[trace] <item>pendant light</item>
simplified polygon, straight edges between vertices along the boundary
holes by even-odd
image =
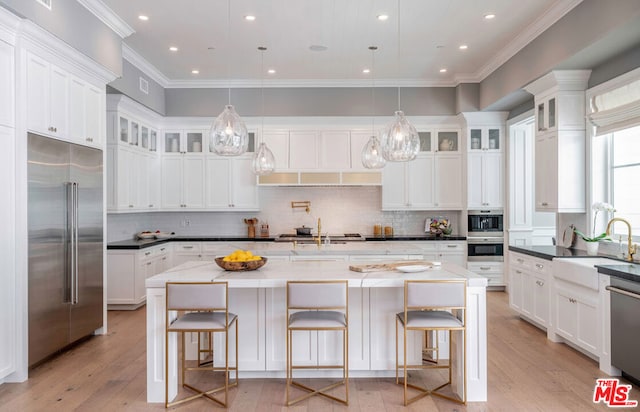
[[[375,46],[370,46],[369,49],[372,53],[372,63],[371,67],[372,77],[372,122],[372,133],[370,138],[362,150],[361,160],[364,167],[368,169],[377,169],[385,167],[386,161],[382,154],[382,149],[381,144],[375,132],[375,82],[374,78],[375,74],[374,59],[375,52],[378,48]]]
[[[268,49],[265,47],[257,47],[261,52],[261,108],[262,113],[261,136],[262,141],[259,146],[258,150],[255,152],[252,163],[252,169],[255,174],[260,175],[267,175],[272,173],[275,168],[275,159],[273,154],[264,141],[264,62],[264,52]]]
[[[248,132],[246,126],[231,104],[231,95],[229,87],[228,92],[228,102],[221,114],[217,117],[212,126],[209,133],[209,137],[210,151],[222,156],[237,156],[243,154],[247,151],[249,141]],[[231,4],[230,0],[228,2],[228,20],[227,45],[230,49]]]
[[[415,159],[420,149],[420,143],[419,136],[415,128],[406,118],[402,110],[400,110],[400,87],[398,87],[398,109],[395,113],[395,119],[383,130],[381,143],[383,156],[387,161],[409,161]],[[400,1],[398,0],[397,5],[398,14],[397,19],[398,34],[397,35],[397,60],[399,65],[400,59]]]

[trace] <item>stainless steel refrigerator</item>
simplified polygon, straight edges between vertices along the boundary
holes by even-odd
[[[92,333],[103,325],[103,156],[102,151],[36,135],[28,134],[28,217],[29,239],[28,283],[29,297],[29,365],[34,365],[68,345]]]

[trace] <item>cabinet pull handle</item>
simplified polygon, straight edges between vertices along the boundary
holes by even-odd
[[[164,257],[162,259],[163,261],[167,259],[168,258]]]
[[[546,202],[542,202],[542,206],[548,206],[548,203]]]
[[[522,274],[522,271],[518,270],[514,271],[518,274]]]
[[[639,294],[622,289],[612,286],[605,286],[605,289],[611,292],[620,294],[628,296],[635,299],[640,299],[640,294]]]
[[[153,204],[150,204],[149,207],[152,208],[153,206]]]
[[[447,245],[448,248],[455,248],[458,246],[456,245]]]
[[[480,267],[480,270],[487,271],[492,269],[489,267]]]
[[[540,280],[536,281],[536,284],[539,286],[544,286],[544,282],[542,281],[538,281]]]
[[[151,252],[145,252],[145,256],[147,256],[151,254]]]
[[[182,246],[183,249],[193,249],[193,246]]]
[[[150,265],[153,263],[151,262],[147,262],[146,265]]]
[[[517,262],[522,264],[523,262],[524,264],[524,260],[522,258],[518,258],[517,261]]]
[[[135,206],[130,204],[129,207],[129,208],[133,208]]]
[[[166,249],[164,248],[159,249],[162,251],[163,251]]]
[[[536,264],[536,267],[540,269],[543,269],[544,267],[544,265],[540,264]]]

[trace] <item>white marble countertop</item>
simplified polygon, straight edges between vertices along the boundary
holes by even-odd
[[[256,271],[238,272],[226,271],[217,266],[215,262],[205,261],[189,261],[164,272],[146,279],[146,288],[164,288],[167,281],[207,281],[218,280],[229,281],[229,288],[270,288],[285,287],[287,280],[319,280],[344,279],[349,281],[349,287],[402,287],[405,279],[428,279],[441,280],[466,278],[469,286],[487,287],[487,279],[472,272],[458,265],[450,263],[444,263],[440,266],[435,266],[422,272],[410,273],[403,273],[399,271],[356,272],[349,270],[349,262],[337,261],[268,261],[266,265]],[[357,265],[366,264],[366,261],[359,261]]]

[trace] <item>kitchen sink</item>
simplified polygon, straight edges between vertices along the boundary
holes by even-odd
[[[610,265],[620,263],[619,261],[605,258],[555,258],[553,261],[553,276],[558,279],[577,284],[590,289],[599,290],[599,276],[595,265]]]

